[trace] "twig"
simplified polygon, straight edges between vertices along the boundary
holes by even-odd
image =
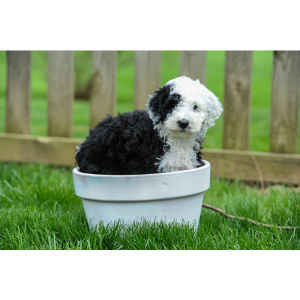
[[[217,212],[226,217],[226,218],[233,219],[241,220],[241,221],[245,220],[253,224],[260,226],[268,227],[271,228],[276,227],[277,229],[292,230],[296,229],[300,229],[300,227],[295,227],[279,226],[275,226],[273,225],[260,223],[248,218],[241,217],[237,217],[233,215],[228,214],[224,211],[220,209],[210,205],[206,204],[203,203],[202,206],[203,207]]]

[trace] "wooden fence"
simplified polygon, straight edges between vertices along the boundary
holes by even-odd
[[[270,134],[270,153],[249,151],[252,55],[252,51],[227,51],[226,56],[223,140],[223,150],[204,149],[204,158],[212,163],[212,175],[223,178],[265,182],[279,182],[300,185],[300,155],[297,154],[298,138],[300,51],[275,51],[273,59],[273,74]],[[72,109],[74,93],[74,59],[72,51],[52,51],[48,53],[48,137],[34,137],[30,135],[30,117],[31,51],[8,51],[7,59],[6,133],[0,134],[0,161],[35,162],[66,166],[74,166],[75,147],[83,142],[72,138]],[[108,113],[114,114],[116,102],[117,51],[92,51],[92,89],[90,103],[90,127],[94,126]],[[160,86],[161,51],[135,51],[135,75],[134,108],[144,110],[147,96]],[[180,75],[185,75],[205,83],[206,71],[206,51],[180,51]]]

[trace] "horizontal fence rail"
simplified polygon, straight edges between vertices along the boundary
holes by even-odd
[[[266,153],[249,151],[252,84],[252,51],[228,51],[226,55],[224,103],[223,149],[204,149],[203,158],[211,162],[212,175],[222,178],[264,182],[280,182],[290,184],[300,184],[300,157],[297,153],[298,149],[299,95],[300,51],[274,51],[273,68],[272,102],[270,130],[270,153]],[[7,51],[7,60],[6,133],[0,134],[0,161],[42,163],[74,167],[75,148],[84,141],[72,138],[74,87],[74,55],[72,51],[49,51],[48,56],[48,137],[30,137],[30,92],[31,55],[30,51]],[[92,51],[92,60],[90,106],[90,128],[94,126],[109,113],[114,115],[116,107],[117,51]],[[161,51],[135,51],[135,62],[134,109],[146,109],[147,98],[160,86]],[[206,51],[180,51],[180,74],[206,82]]]
[[[211,171],[213,176],[226,179],[237,179],[264,182],[279,182],[291,184],[300,184],[300,155],[290,154],[268,153],[244,151],[233,150],[211,149],[203,148],[203,158],[211,163]],[[41,163],[71,167],[74,167],[75,147],[81,144],[84,140],[55,137],[35,137],[27,135],[11,134],[0,134],[0,144],[6,147],[0,147],[0,156],[2,161]]]

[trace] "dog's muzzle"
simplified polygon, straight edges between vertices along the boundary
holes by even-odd
[[[180,120],[177,122],[180,128],[183,129],[187,128],[189,124],[189,121],[185,119],[181,119],[183,120]]]

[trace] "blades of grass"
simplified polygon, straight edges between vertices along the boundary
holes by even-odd
[[[87,246],[86,250],[92,250],[91,244],[89,239],[87,239]]]
[[[23,194],[20,190],[16,188],[11,186],[6,180],[3,180],[4,184],[10,189],[15,192],[16,192],[21,195],[23,196]]]
[[[87,250],[88,248],[88,240],[86,240],[82,245],[81,251],[82,250]]]
[[[1,234],[0,232],[0,238],[2,238],[3,239],[3,243],[1,240],[1,239],[0,240],[1,241],[0,248],[1,250],[1,245],[3,244],[3,250],[7,250],[8,249],[7,246],[7,238],[6,234],[7,236],[6,230],[5,232]]]
[[[56,237],[54,232],[53,235],[54,243],[53,241],[54,249],[52,250],[56,250]]]
[[[20,228],[18,225],[18,232],[17,236],[19,240],[19,249],[23,249],[23,240]]]
[[[102,221],[98,224],[100,225],[97,227],[98,236],[100,240],[99,243],[99,250],[103,250],[104,248],[104,244],[103,242],[107,234],[107,229],[110,228],[110,225],[106,226],[105,227]],[[96,231],[95,232],[96,234]]]
[[[14,201],[10,198],[1,192],[0,191],[0,195],[6,199],[10,202],[13,203]]]
[[[160,248],[154,240],[150,240],[149,246],[150,246],[149,248],[145,247],[145,250],[160,250]],[[163,244],[162,243],[161,247],[166,250],[168,250],[168,248]]]
[[[97,239],[96,235],[94,235],[93,248],[93,250],[97,250],[98,249],[97,246]]]
[[[76,246],[77,250],[82,250],[83,246],[81,239],[80,241],[77,241],[77,248]]]
[[[13,233],[11,233],[10,236],[10,238],[12,242],[12,250],[18,250],[17,243],[16,241]]]
[[[24,181],[21,177],[19,173],[14,169],[12,169],[12,172],[15,176],[21,185],[22,183],[23,185]],[[37,174],[36,171],[34,174],[38,175]]]
[[[51,236],[50,238],[50,236],[48,237],[49,249],[52,250]]]
[[[296,234],[296,229],[294,229],[288,242],[290,245],[292,242],[294,238],[295,240]]]
[[[7,244],[7,235],[5,234],[4,246],[4,250],[7,250],[8,249]]]

